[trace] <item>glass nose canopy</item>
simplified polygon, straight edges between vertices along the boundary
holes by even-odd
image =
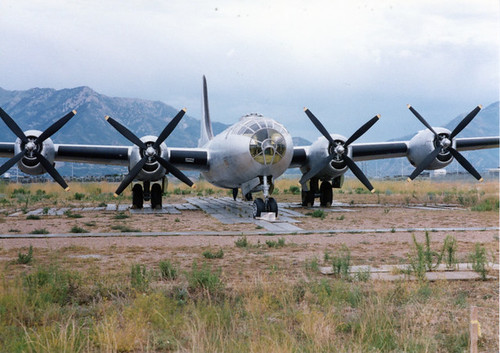
[[[283,157],[286,151],[286,145],[284,137],[275,129],[266,128],[258,131],[251,137],[250,144],[250,153],[256,162],[266,165],[271,165],[280,161]]]
[[[264,165],[271,165],[279,162],[284,157],[286,150],[286,142],[284,136],[288,134],[285,128],[280,124],[273,120],[258,114],[250,114],[241,118],[240,123],[236,125],[230,132],[236,134],[250,137],[249,151],[254,160]]]

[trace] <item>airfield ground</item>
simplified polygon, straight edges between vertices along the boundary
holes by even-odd
[[[178,212],[139,214],[128,211],[91,210],[112,203],[129,204],[127,199],[101,199],[95,192],[107,193],[108,186],[83,186],[70,196],[44,197],[54,192],[49,188],[31,200],[10,185],[0,191],[5,195],[0,218],[0,234],[10,238],[0,239],[0,260],[4,285],[1,290],[0,309],[8,291],[5,286],[54,264],[66,270],[80,273],[84,286],[90,286],[89,273],[108,285],[119,287],[118,294],[108,297],[114,314],[109,313],[98,298],[85,305],[101,310],[99,315],[87,314],[100,325],[85,323],[82,335],[88,350],[129,351],[184,351],[258,351],[275,340],[269,351],[315,350],[336,347],[341,351],[436,351],[460,351],[467,347],[469,306],[479,306],[482,335],[479,351],[498,352],[499,298],[498,271],[488,271],[492,279],[485,281],[386,283],[380,281],[331,278],[319,273],[318,267],[327,265],[345,249],[349,250],[351,265],[382,265],[408,263],[416,253],[413,235],[420,244],[425,244],[425,231],[412,229],[428,228],[433,252],[439,253],[447,236],[453,236],[456,241],[455,255],[458,262],[469,262],[478,244],[486,250],[487,261],[499,262],[498,183],[468,184],[418,182],[400,187],[399,183],[379,184],[380,194],[366,194],[354,182],[333,196],[338,203],[329,209],[298,207],[300,195],[294,195],[290,184],[279,185],[278,201],[301,216],[287,223],[301,230],[272,232],[260,223],[223,223],[205,211],[184,209]],[[143,271],[158,271],[158,263],[169,259],[180,275],[172,281],[148,279],[148,288],[142,292],[148,298],[162,291],[186,290],[188,301],[213,305],[212,301],[232,301],[240,295],[246,298],[244,314],[266,317],[265,326],[273,332],[269,333],[250,327],[262,319],[249,319],[240,312],[233,313],[233,325],[240,321],[244,323],[247,333],[220,328],[196,309],[178,314],[196,316],[180,318],[169,332],[170,343],[165,343],[164,331],[150,318],[134,327],[142,333],[132,335],[124,321],[128,310],[136,310],[138,289],[134,287],[131,269],[134,265],[145,266]],[[0,333],[19,328],[19,344],[34,347],[44,338],[41,327],[59,332],[66,319],[80,324],[80,314],[49,314],[58,317],[48,321],[46,312],[37,317],[9,324],[0,323]],[[204,263],[215,272],[225,288],[214,293],[205,287],[200,293],[191,282],[195,267]],[[163,200],[164,204],[188,204],[190,198],[227,199],[227,193],[202,188],[202,194],[183,194],[175,189]],[[340,303],[319,305],[323,300],[317,286],[325,286],[327,294],[340,285],[348,289]],[[374,326],[384,325],[389,319],[387,338],[374,339],[361,322],[377,320]],[[15,236],[43,233],[42,229],[51,234],[74,233],[71,237],[45,238],[19,238]],[[33,247],[33,263],[16,265],[20,253],[27,254],[29,246]],[[114,339],[98,336],[103,324]],[[391,313],[380,322],[378,316],[385,305]],[[58,215],[50,215],[49,209],[67,209],[71,211]],[[291,295],[295,303],[277,293],[276,288]],[[235,217],[244,219],[248,215],[243,207]],[[35,196],[40,186],[31,186],[30,195]],[[350,298],[358,292],[370,300]],[[222,250],[223,256],[209,259],[208,253],[215,255]],[[282,310],[295,312],[292,319]],[[215,307],[213,315],[227,315],[219,311]],[[364,317],[370,309],[376,317]],[[314,322],[309,322],[304,316],[314,316]],[[63,322],[57,331],[53,322]],[[93,238],[83,231],[100,234]],[[338,346],[334,343],[338,338],[345,342]],[[109,283],[109,276],[115,277],[117,282]],[[359,232],[367,229],[380,229],[376,231]],[[34,210],[43,211],[30,217]]]

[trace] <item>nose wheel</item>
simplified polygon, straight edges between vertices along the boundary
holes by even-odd
[[[261,217],[261,216],[263,212],[267,212],[274,213],[275,217],[279,216],[278,215],[278,205],[275,199],[273,198],[268,198],[264,201],[262,198],[258,198],[254,200],[253,207],[253,216],[254,218]]]
[[[263,194],[265,199],[259,198],[256,199],[253,204],[253,218],[261,217],[263,212],[273,213],[276,218],[278,215],[278,205],[275,199],[269,196],[272,191],[270,192],[272,185],[272,181],[267,179],[272,177],[263,176],[262,181],[262,188]]]

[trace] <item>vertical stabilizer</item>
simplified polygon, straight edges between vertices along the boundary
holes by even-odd
[[[205,75],[203,77],[203,86],[202,109],[201,130],[201,135],[198,143],[198,147],[203,147],[207,142],[213,138],[212,126],[211,124],[209,111],[208,98],[207,84]]]

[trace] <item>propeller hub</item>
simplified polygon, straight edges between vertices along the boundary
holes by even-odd
[[[444,137],[440,142],[441,146],[445,149],[451,146],[451,142],[448,138]]]
[[[150,157],[150,158],[155,156],[156,154],[156,150],[151,146],[149,146],[145,151],[146,156]]]
[[[25,146],[26,150],[30,152],[36,149],[36,145],[33,141],[29,141]]]
[[[345,153],[345,149],[344,146],[339,144],[340,145],[338,145],[334,148],[334,152],[338,155],[343,155]]]

